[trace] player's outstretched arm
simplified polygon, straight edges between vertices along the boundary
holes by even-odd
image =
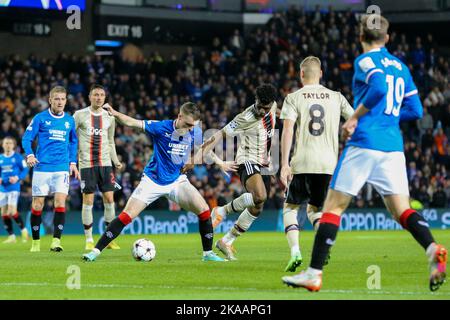
[[[109,104],[106,104],[102,107],[106,110],[107,110],[110,115],[115,117],[120,123],[126,126],[143,129],[143,124],[142,120],[138,120],[121,113],[113,109]]]
[[[228,172],[237,172],[238,167],[234,161],[224,161],[221,159],[212,151],[217,144],[226,136],[226,132],[222,129],[214,134],[214,135],[204,142],[194,155],[194,164],[203,163],[203,158],[212,160],[216,164],[217,164],[226,175],[228,175],[227,171]]]
[[[213,152],[212,151],[219,142],[223,141],[224,140],[222,139],[226,137],[226,133],[223,129],[217,132],[203,143],[197,153],[197,155],[201,152],[200,156],[202,155],[209,156]]]

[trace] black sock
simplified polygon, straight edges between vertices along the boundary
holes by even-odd
[[[12,221],[10,217],[11,216],[2,216],[2,217],[4,224],[5,229],[9,235],[13,235],[13,230]]]
[[[54,217],[54,230],[53,237],[56,238],[60,239],[64,228],[65,220],[65,208],[55,208]]]
[[[424,219],[423,217],[414,210],[408,209],[401,215],[400,220],[400,224],[411,233],[415,240],[426,250],[431,243],[435,242],[433,237],[430,231],[428,223]]]
[[[107,228],[99,240],[96,245],[96,248],[101,251],[106,247],[107,247],[109,243],[119,236],[120,234],[127,224],[131,223],[131,219],[129,215],[123,212],[119,215],[119,216],[110,222]]]
[[[322,270],[324,266],[328,256],[331,246],[334,244],[337,234],[339,228],[340,216],[330,213],[324,213],[320,221],[319,227],[316,233],[315,238],[313,249],[312,257],[310,267],[315,269]]]
[[[212,249],[213,241],[213,237],[214,233],[212,223],[211,217],[209,217],[209,218],[205,220],[200,220],[199,218],[199,230],[201,237],[203,251],[211,251]]]
[[[22,219],[20,215],[18,214],[20,213],[15,213],[17,214],[13,217],[15,221],[18,225],[21,230],[24,229],[24,224]]]
[[[32,236],[33,240],[39,240],[40,238],[40,227],[42,220],[42,216],[41,218],[42,211],[40,211],[32,209],[32,213],[31,216],[30,221],[32,232]]]

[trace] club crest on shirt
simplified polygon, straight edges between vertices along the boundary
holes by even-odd
[[[69,122],[66,121],[65,124],[65,128],[68,129],[70,128],[70,126]]]

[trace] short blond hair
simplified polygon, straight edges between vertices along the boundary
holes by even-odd
[[[360,25],[360,34],[362,38],[362,41],[372,45],[373,42],[378,43],[384,43],[388,32],[389,26],[389,22],[384,16],[377,15],[371,14],[373,15],[364,15],[361,20]],[[377,28],[371,26],[371,20],[378,19],[379,23],[379,27]]]
[[[300,68],[302,72],[303,70],[304,78],[308,79],[321,76],[320,75],[321,67],[321,62],[319,58],[314,56],[307,56],[300,64]]]
[[[53,95],[57,93],[63,93],[67,95],[67,93],[66,89],[62,86],[56,86],[52,88],[49,94],[51,99]]]

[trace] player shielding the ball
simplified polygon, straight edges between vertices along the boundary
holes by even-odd
[[[93,250],[82,257],[86,261],[94,261],[105,247],[120,234],[123,229],[150,204],[161,197],[165,197],[177,203],[185,210],[197,214],[199,221],[199,228],[203,249],[203,261],[226,261],[212,252],[213,236],[213,230],[209,208],[206,202],[199,192],[181,171],[191,157],[191,152],[195,146],[200,146],[202,142],[202,129],[196,124],[200,118],[200,110],[194,103],[188,102],[182,105],[177,119],[160,121],[135,119],[118,112],[108,105],[103,106],[123,125],[142,130],[153,140],[154,150],[152,157],[145,168],[141,181],[132,194],[120,215],[111,222]]]

